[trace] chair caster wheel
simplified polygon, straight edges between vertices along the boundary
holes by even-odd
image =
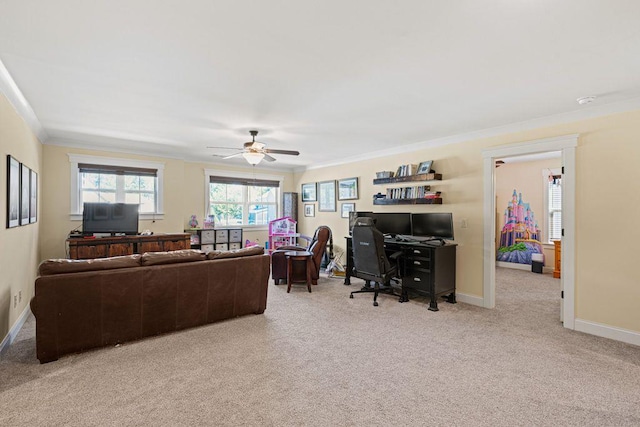
[[[374,306],[378,306],[378,302],[374,302],[373,305]]]
[[[354,296],[350,294],[349,298],[352,299],[354,298]]]

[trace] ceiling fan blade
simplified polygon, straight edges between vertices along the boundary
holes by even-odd
[[[277,160],[273,157],[267,154],[266,155],[265,153],[263,158],[265,161],[272,162],[276,161]]]
[[[279,154],[292,155],[296,155],[296,156],[300,154],[299,151],[289,150],[269,149],[264,149],[263,152],[266,153]]]
[[[240,152],[238,153],[237,153],[223,157],[223,159],[228,159],[233,158],[239,156],[243,154],[244,153]]]

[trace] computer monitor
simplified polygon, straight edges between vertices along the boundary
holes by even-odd
[[[415,213],[411,215],[412,230],[411,234],[415,236],[432,237],[449,240],[454,240],[454,234],[452,213],[423,213],[417,214]]]
[[[372,215],[374,219],[375,226],[381,233],[393,236],[400,234],[401,235],[411,235],[411,213],[373,213]]]

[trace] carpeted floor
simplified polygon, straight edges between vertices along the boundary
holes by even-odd
[[[425,300],[415,299],[402,305],[393,297],[380,296],[380,307],[372,307],[372,295],[361,294],[350,300],[347,294],[361,284],[345,287],[340,279],[322,279],[310,295],[303,284],[286,293],[286,286],[270,284],[267,312],[168,335],[67,357],[41,366],[35,358],[34,319],[30,319],[0,363],[0,426],[70,425],[89,426],[156,425],[365,426],[373,425],[510,426],[640,426],[640,348],[564,329],[559,321],[559,281],[548,276],[517,270],[497,269],[497,309],[489,310],[461,303],[454,305],[441,302],[439,312],[429,312]]]

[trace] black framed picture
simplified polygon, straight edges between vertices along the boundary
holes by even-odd
[[[19,211],[20,213],[20,163],[10,155],[7,155],[7,223],[6,227],[9,228],[18,226],[20,222]]]
[[[302,184],[301,187],[301,193],[302,201],[305,202],[314,202],[317,200],[316,187],[316,183],[314,182],[315,183],[310,183]]]
[[[350,178],[342,179],[338,180],[338,200],[353,200],[358,199],[358,177],[354,177]]]
[[[30,183],[30,202],[29,211],[30,215],[29,222],[33,223],[37,222],[37,187],[38,189],[37,180],[37,175],[38,175],[35,171],[31,170]]]
[[[24,225],[29,224],[30,216],[29,212],[30,202],[30,198],[29,194],[30,190],[30,175],[31,177],[30,169],[21,163],[20,166],[20,210],[19,208],[20,216],[20,225]]]
[[[336,183],[335,179],[330,181],[324,181],[318,183],[318,196],[319,202],[318,211],[331,212],[336,212]]]

